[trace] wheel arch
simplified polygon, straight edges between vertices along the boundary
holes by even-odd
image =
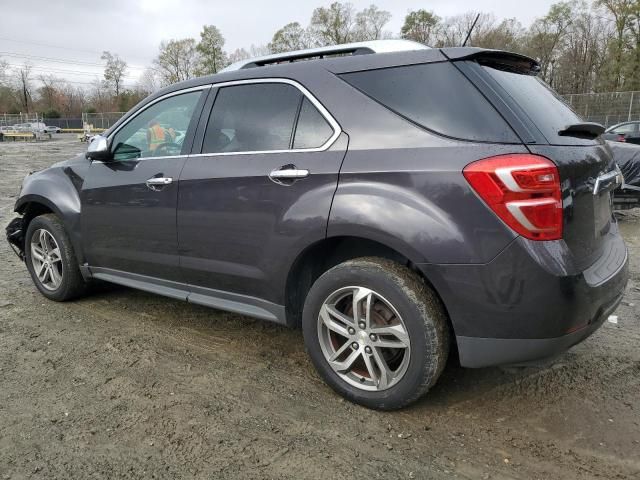
[[[46,214],[54,214],[61,220],[71,240],[75,254],[80,265],[82,265],[83,261],[81,246],[78,233],[74,229],[75,222],[79,222],[79,218],[69,218],[69,214],[65,215],[61,209],[51,200],[43,195],[35,194],[27,194],[21,196],[16,203],[14,210],[22,216],[23,220],[22,226],[24,234],[23,238],[26,239],[26,233],[31,221],[38,216]]]
[[[302,309],[307,293],[317,278],[332,267],[348,260],[364,257],[380,257],[399,263],[417,273],[430,289],[434,292],[441,304],[446,314],[449,328],[453,329],[446,306],[437,290],[432,283],[416,265],[412,258],[397,249],[379,241],[363,237],[353,236],[336,236],[323,239],[309,246],[298,255],[292,264],[286,279],[285,304],[287,322],[290,326],[299,327],[302,319]]]

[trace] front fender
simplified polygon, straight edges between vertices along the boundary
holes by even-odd
[[[56,166],[30,175],[25,178],[19,197],[16,202],[14,210],[23,215],[28,214],[29,205],[39,204],[50,210],[60,218],[70,238],[80,265],[84,264],[84,259],[80,235],[80,216],[81,210],[80,191],[83,179],[72,166]]]

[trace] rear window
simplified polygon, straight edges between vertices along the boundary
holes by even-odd
[[[442,135],[459,139],[483,142],[502,143],[520,143],[514,132],[486,99],[450,62],[442,62],[389,68],[342,74],[341,78],[370,97],[404,118],[421,127]]]
[[[544,136],[550,144],[564,145],[568,144],[583,143],[588,140],[559,135],[558,132],[573,124],[579,123],[584,121],[554,90],[538,77],[497,68],[492,65],[486,65],[482,67],[506,92],[523,110]]]

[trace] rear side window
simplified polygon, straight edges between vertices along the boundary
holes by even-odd
[[[417,125],[439,134],[454,138],[474,141],[500,143],[520,143],[513,131],[481,93],[449,62],[397,67],[343,74],[342,79],[391,110]]]
[[[298,122],[296,128],[294,143],[293,147],[296,149],[317,148],[325,144],[333,134],[333,130],[327,121],[309,100],[305,97],[301,106]]]
[[[554,91],[544,82],[536,76],[515,72],[495,64],[487,64],[482,67],[506,92],[523,110],[544,136],[550,144],[561,145],[590,143],[594,141],[559,135],[560,132],[570,125],[583,122],[582,118]]]
[[[302,96],[301,92],[291,85],[280,83],[255,83],[257,84],[240,85],[221,88],[217,95],[207,126],[202,153],[246,152],[257,151],[286,150],[290,148],[294,124]]]

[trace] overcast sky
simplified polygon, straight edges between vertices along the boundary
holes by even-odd
[[[145,66],[149,65],[157,54],[160,41],[188,37],[197,38],[203,24],[215,24],[226,38],[226,49],[229,53],[237,48],[268,44],[275,31],[287,23],[295,21],[307,26],[314,7],[330,5],[330,1],[312,0],[109,0],[100,2],[82,1],[24,0],[20,2],[11,2],[11,8],[3,8],[0,17],[0,57],[14,67],[28,61],[32,64],[34,77],[45,72],[72,81],[79,85],[88,84],[100,76],[100,54],[104,49],[116,53],[126,60],[130,67],[127,85],[133,85]],[[554,0],[538,0],[525,2],[510,0],[434,0],[428,1],[406,0],[351,0],[358,11],[372,3],[393,14],[387,30],[398,33],[408,11],[425,7],[443,18],[473,10],[493,13],[499,18],[515,17],[526,26],[537,17],[545,14]],[[51,59],[67,61],[54,63]]]

